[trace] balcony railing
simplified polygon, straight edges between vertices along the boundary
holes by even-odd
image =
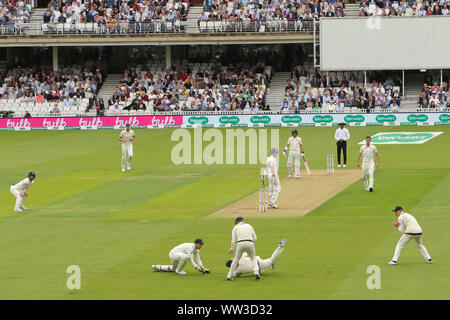
[[[313,29],[313,20],[304,21],[279,21],[257,22],[235,22],[231,23],[226,21],[187,21],[165,22],[126,22],[110,24],[87,23],[8,23],[0,25],[0,36],[4,37],[45,36],[79,36],[88,35],[131,36],[138,36],[156,34],[183,34],[216,33],[271,33],[294,32],[311,32]]]

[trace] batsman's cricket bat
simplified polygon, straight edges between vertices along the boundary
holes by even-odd
[[[303,157],[304,165],[308,175],[311,175],[311,172],[307,161],[305,157],[303,155],[302,159]]]

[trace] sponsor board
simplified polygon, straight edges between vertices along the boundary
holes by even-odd
[[[126,123],[130,123],[132,127],[145,127],[148,125],[156,126],[175,125],[183,125],[183,116],[144,116],[116,117],[60,117],[24,118],[12,118],[0,119],[0,128],[47,128],[51,127],[78,128],[98,128],[98,129],[106,127],[116,128],[124,127]]]
[[[421,144],[425,143],[434,138],[442,134],[444,132],[381,132],[372,136],[372,143],[375,144]],[[360,145],[365,144],[365,140],[359,142]]]
[[[325,114],[295,114],[223,115],[202,115],[136,116],[82,117],[63,117],[59,118],[53,117],[31,118],[12,118],[0,119],[0,129],[7,130],[27,131],[29,127],[33,129],[42,128],[51,130],[74,129],[91,129],[96,128],[101,129],[112,128],[120,130],[129,122],[133,128],[147,128],[151,129],[170,128],[208,128],[215,127],[219,128],[242,127],[291,127],[314,126],[318,127],[325,126],[335,126],[344,121],[348,126],[388,126],[411,125],[415,126],[450,125],[450,113],[434,112],[429,114],[421,113],[405,113],[355,114],[347,113]]]

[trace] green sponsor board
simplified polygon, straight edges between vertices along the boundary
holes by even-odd
[[[443,133],[444,132],[381,132],[383,133],[378,133],[372,136],[372,143],[375,144],[422,144]],[[365,144],[365,139],[359,143],[360,144]]]
[[[271,119],[270,116],[253,116],[250,118],[250,122],[254,124],[260,123],[262,124],[266,124],[270,123]]]
[[[411,114],[407,116],[407,120],[410,122],[426,122],[428,120],[428,116],[425,114]]]
[[[234,125],[239,123],[240,121],[239,117],[237,116],[223,116],[219,118],[219,122],[222,124],[229,124]]]
[[[362,115],[348,115],[344,117],[344,121],[348,123],[361,123],[365,121],[365,117]]]
[[[209,120],[208,117],[201,116],[199,117],[189,117],[187,121],[191,124],[199,124],[203,125],[207,123],[208,123]]]
[[[450,122],[450,114],[442,114],[439,116],[439,120],[442,122]]]
[[[392,115],[377,115],[376,117],[376,121],[380,123],[387,122],[394,122],[398,119],[397,118],[396,116],[391,114]]]
[[[283,116],[281,119],[282,123],[289,124],[297,124],[301,122],[302,122],[302,117],[298,115],[295,115],[291,116]]]
[[[315,123],[331,123],[333,121],[333,117],[330,115],[317,115],[313,117],[314,124]]]

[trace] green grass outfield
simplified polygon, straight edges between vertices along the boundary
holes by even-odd
[[[259,183],[257,165],[213,166],[188,165],[174,166],[170,158],[170,152],[175,143],[170,141],[172,129],[136,130],[135,155],[132,172],[120,172],[121,149],[116,130],[1,132],[0,199],[0,299],[321,299],[450,299],[450,278],[448,274],[450,262],[449,238],[450,220],[450,126],[431,127],[382,127],[350,128],[352,138],[348,148],[349,168],[354,168],[359,147],[357,143],[367,135],[383,131],[445,131],[442,135],[422,145],[380,145],[381,167],[375,171],[375,193],[367,193],[358,181],[304,217],[274,218],[249,218],[259,237],[256,246],[258,254],[264,258],[270,256],[280,238],[288,238],[286,249],[279,259],[276,269],[263,273],[261,282],[249,277],[239,278],[232,282],[226,282],[226,266],[233,219],[208,216],[213,212],[255,191]],[[387,266],[400,234],[391,224],[394,219],[392,208],[398,204],[417,217],[424,230],[424,243],[435,261],[433,265],[426,264],[413,242],[404,249],[398,266]],[[154,273],[150,265],[169,263],[168,253],[173,246],[202,236],[206,243],[201,252],[203,263],[213,271],[208,275],[200,274],[187,264],[188,276],[182,277],[172,273]],[[333,136],[335,128],[299,128],[311,168],[325,167],[325,153],[335,151]],[[30,169],[37,170],[36,183],[29,189],[28,212],[17,214],[13,212],[15,198],[9,192],[9,185],[23,178]],[[77,264],[81,269],[81,290],[67,290],[66,285],[66,267]],[[381,290],[370,290],[366,288],[367,268],[370,264],[381,267]],[[280,130],[280,141],[283,145],[290,133],[289,127]],[[285,158],[281,157],[281,174],[286,175]]]

